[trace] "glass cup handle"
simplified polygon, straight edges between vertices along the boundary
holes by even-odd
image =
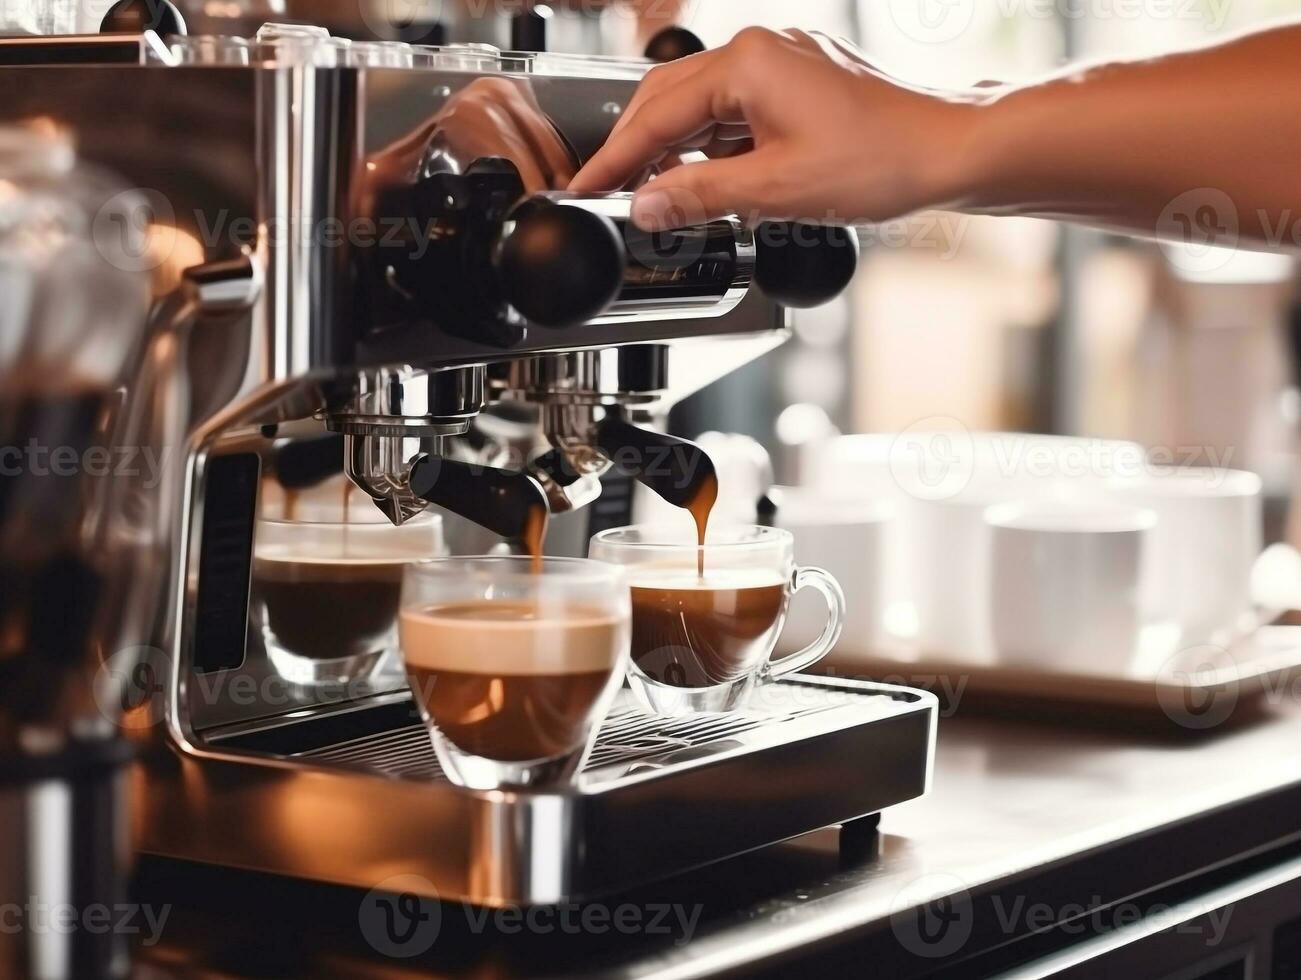
[[[821,593],[828,606],[828,620],[820,636],[811,644],[800,651],[775,661],[767,662],[761,672],[760,680],[769,680],[808,668],[822,659],[833,647],[840,637],[844,624],[846,604],[843,592],[836,579],[826,570],[815,567],[800,567],[795,570],[791,578],[792,595],[807,586]]]

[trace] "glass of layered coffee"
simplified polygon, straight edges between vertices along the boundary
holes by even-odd
[[[445,558],[407,568],[400,620],[401,647],[410,686],[427,725],[442,768],[452,782],[475,790],[565,785],[573,780],[584,762],[600,722],[623,681],[629,641],[630,597],[622,569],[586,560],[545,558],[538,568],[530,557]]]
[[[681,715],[699,711],[727,711],[742,706],[758,683],[810,667],[828,653],[839,637],[845,612],[844,596],[835,579],[823,569],[795,566],[792,534],[776,528],[744,526],[711,530],[701,546],[692,527],[631,527],[603,532],[592,539],[589,557],[626,568],[632,604],[630,687],[642,702],[659,714]],[[806,586],[820,592],[828,603],[828,618],[820,636],[809,647],[776,661],[770,659],[782,629],[792,595]]]
[[[445,554],[441,516],[424,514],[397,528],[380,514],[358,508],[347,522],[316,520],[313,512],[295,515],[293,519],[259,519],[256,531],[251,607],[260,624],[267,656],[281,677],[294,684],[311,685],[361,682],[371,677],[387,655],[396,653],[398,616],[404,568],[411,563]]]

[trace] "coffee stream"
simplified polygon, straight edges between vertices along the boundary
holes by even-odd
[[[530,507],[526,517],[524,530],[520,540],[526,553],[532,560],[532,572],[540,575],[543,571],[543,553],[550,517],[549,509],[545,504],[539,503]]]
[[[696,526],[698,546],[698,575],[703,582],[705,571],[705,545],[709,519],[718,497],[719,489],[717,477],[711,472],[694,490],[688,501],[686,508],[690,513]]]

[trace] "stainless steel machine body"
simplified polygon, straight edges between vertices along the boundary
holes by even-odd
[[[757,257],[752,233],[732,219],[652,238],[630,229],[628,195],[576,200],[562,193],[568,175],[605,140],[646,67],[643,63],[504,53],[482,46],[423,48],[395,43],[350,44],[306,28],[276,28],[250,39],[126,36],[0,40],[0,122],[41,118],[73,135],[83,156],[124,176],[149,202],[136,213],[150,246],[138,259],[155,281],[155,316],[176,340],[172,355],[188,396],[182,418],[168,418],[179,499],[166,572],[170,587],[130,725],[144,752],[136,781],[138,841],[148,851],[369,886],[383,869],[421,868],[442,895],[489,903],[559,900],[571,892],[610,889],[655,869],[628,865],[610,848],[605,870],[573,865],[577,851],[543,859],[543,849],[587,847],[602,808],[630,805],[630,828],[664,805],[703,805],[718,772],[736,772],[743,785],[771,764],[797,771],[826,751],[865,750],[882,725],[901,754],[903,777],[843,792],[848,773],[812,765],[807,807],[786,796],[747,848],[873,811],[925,791],[933,733],[934,701],[913,692],[864,689],[825,711],[757,718],[744,737],[722,725],[713,739],[676,741],[653,719],[632,726],[656,749],[630,765],[599,765],[576,793],[501,800],[457,792],[426,768],[335,765],[347,726],[379,719],[393,731],[359,730],[355,738],[399,741],[416,754],[402,672],[389,662],[364,686],[326,692],[285,682],[268,659],[248,613],[254,529],[268,460],[285,434],[307,427],[343,435],[340,467],[398,524],[427,505],[413,472],[428,457],[453,464],[475,416],[494,405],[537,405],[540,442],[557,454],[510,475],[559,510],[588,504],[611,463],[610,426],[633,427],[786,338],[783,311],[751,287]],[[734,840],[681,841],[682,868],[735,854]],[[417,812],[447,828],[446,844],[431,829],[408,824]],[[605,745],[627,747],[628,726],[617,719]],[[380,855],[364,844],[390,836],[400,845]]]

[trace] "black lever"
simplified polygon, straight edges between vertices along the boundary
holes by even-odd
[[[857,270],[859,255],[858,237],[853,229],[841,226],[800,223],[772,222],[761,225],[757,232],[757,260],[756,281],[766,295],[783,306],[795,308],[810,308],[830,302],[850,284]],[[673,61],[704,51],[706,47],[697,36],[685,28],[673,26],[660,31],[649,43],[645,52],[647,59],[662,63]]]
[[[716,471],[711,459],[699,446],[687,440],[644,429],[630,423],[619,412],[612,412],[597,425],[596,444],[619,471],[637,480],[673,506],[688,507],[700,498],[702,488],[711,481],[717,483]]]
[[[425,455],[413,462],[409,477],[409,486],[416,496],[465,518],[509,540],[523,540],[538,527],[536,522],[543,521],[543,531],[550,512],[547,497],[541,485],[526,473],[473,465],[450,459]]]
[[[151,29],[161,37],[172,35],[185,35],[187,30],[184,19],[178,9],[168,0],[119,0],[105,14],[100,25],[100,33],[120,33],[139,34]]]
[[[621,292],[626,264],[626,250],[616,225],[608,217],[583,208],[559,204],[544,197],[533,197],[516,206],[506,218],[505,235],[496,256],[495,264],[502,291],[509,304],[529,321],[543,327],[562,328],[580,324],[604,312]]]

